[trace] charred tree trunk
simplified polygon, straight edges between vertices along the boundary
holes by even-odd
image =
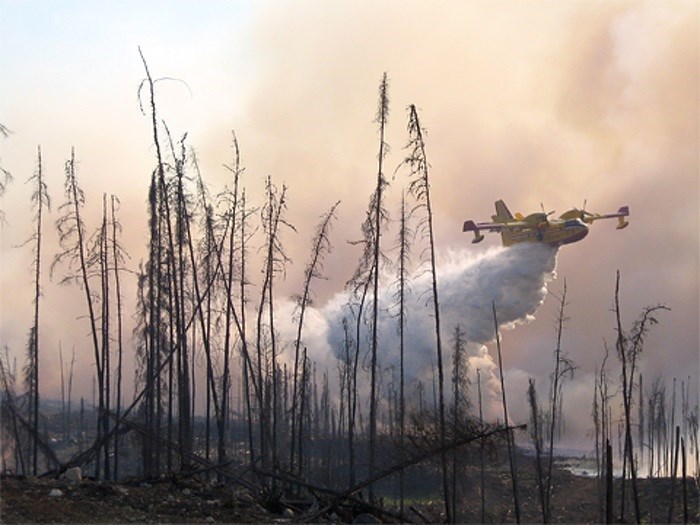
[[[65,188],[67,201],[60,208],[66,214],[59,218],[56,224],[59,231],[59,237],[63,251],[56,256],[52,264],[52,269],[64,259],[77,260],[80,267],[78,275],[64,279],[64,281],[75,279],[81,282],[85,295],[95,362],[98,387],[98,422],[97,426],[98,442],[100,442],[102,428],[100,419],[104,411],[105,405],[104,392],[104,373],[103,366],[98,338],[97,319],[93,301],[93,296],[88,273],[88,261],[84,236],[84,226],[80,212],[85,201],[83,192],[78,185],[75,173],[75,157],[74,148],[71,148],[71,159],[66,162],[65,169],[66,177]],[[96,473],[99,478],[99,460],[96,459]]]
[[[388,117],[389,108],[387,76],[384,72],[379,90],[379,104],[377,116],[377,121],[379,125],[380,143],[378,159],[377,182],[375,192],[373,219],[372,253],[374,270],[372,284],[372,332],[371,347],[370,384],[369,445],[369,474],[371,478],[376,470],[377,412],[377,394],[378,338],[379,271],[380,257],[380,243],[382,224],[383,193],[386,182],[383,172],[383,163],[387,148],[385,140],[385,129]],[[369,489],[370,502],[374,502],[374,485],[370,484]]]
[[[313,279],[322,277],[323,260],[326,253],[330,252],[331,246],[328,236],[332,220],[335,216],[335,211],[339,204],[338,200],[322,218],[317,228],[312,244],[312,252],[311,259],[305,270],[305,276],[303,290],[297,304],[299,312],[296,335],[294,343],[294,360],[291,415],[290,471],[294,473],[294,453],[297,422],[296,417],[298,397],[298,378],[299,358],[305,312],[311,301],[312,292],[311,287]]]
[[[437,356],[438,384],[438,403],[440,422],[441,443],[444,449],[445,441],[446,423],[444,392],[444,375],[439,298],[438,294],[436,258],[432,208],[430,195],[429,166],[425,149],[424,131],[420,124],[418,114],[415,106],[410,104],[408,130],[411,138],[409,144],[410,154],[405,162],[409,165],[413,179],[410,185],[410,190],[417,200],[424,205],[426,213],[426,227],[429,245],[431,285],[433,312],[435,324],[435,340]],[[447,522],[452,522],[454,518],[450,511],[449,476],[447,454],[443,453],[441,457],[443,480],[443,496]]]
[[[506,433],[508,447],[510,468],[516,523],[520,523],[520,510],[517,474],[514,455],[514,446],[512,432],[508,429]],[[501,385],[502,397],[502,402],[504,417],[504,425],[508,428],[508,415],[504,375],[500,341],[499,328],[496,312],[495,301],[492,305],[497,348],[499,360],[499,373]]]
[[[42,221],[44,207],[50,208],[50,201],[44,180],[41,151],[41,147],[37,146],[37,166],[34,174],[28,181],[37,184],[32,196],[32,203],[35,210],[35,232],[30,241],[34,239],[34,300],[33,323],[30,334],[28,362],[29,366],[28,374],[29,380],[28,396],[30,407],[30,419],[35,439],[32,443],[31,464],[32,475],[37,476],[38,460],[38,443],[36,438],[39,434],[39,335],[40,331],[39,323],[41,288],[42,238]]]
[[[119,480],[119,446],[120,424],[122,397],[122,373],[123,351],[122,316],[121,282],[120,277],[120,265],[123,260],[117,239],[117,233],[121,231],[121,227],[117,221],[116,214],[116,204],[119,200],[112,194],[111,199],[112,239],[112,256],[114,275],[117,314],[117,356],[116,411],[114,453],[114,476],[115,480]],[[70,387],[69,389],[69,408],[70,406]]]

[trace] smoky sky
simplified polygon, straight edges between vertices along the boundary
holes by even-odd
[[[698,5],[693,2],[381,2],[263,2],[234,27],[233,14],[217,18],[210,7],[199,12],[189,4],[191,38],[173,37],[164,23],[142,24],[137,11],[87,8],[75,21],[73,34],[89,37],[92,45],[78,44],[59,24],[47,26],[38,39],[29,32],[5,31],[0,56],[14,68],[0,86],[0,121],[14,132],[0,141],[0,162],[15,178],[1,202],[9,223],[2,227],[2,342],[21,363],[31,318],[31,250],[16,247],[31,235],[30,188],[24,183],[34,170],[37,144],[41,144],[53,210],[47,218],[47,262],[57,249],[53,224],[62,196],[63,163],[76,145],[79,176],[87,195],[86,218],[96,228],[102,192],[117,193],[132,270],[147,255],[146,195],[154,158],[147,119],[141,114],[136,95],[143,73],[136,46],[142,45],[155,76],[175,77],[185,82],[160,82],[160,112],[177,138],[186,132],[213,193],[232,181],[222,165],[232,163],[231,128],[238,134],[251,204],[260,203],[265,176],[288,185],[288,220],[297,228],[282,237],[292,262],[277,290],[284,297],[299,292],[316,222],[336,200],[341,200],[322,279],[315,283],[316,306],[321,308],[343,290],[360,253],[349,241],[358,239],[377,168],[378,138],[375,117],[379,79],[387,71],[390,103],[385,171],[390,183],[386,206],[394,219],[408,175],[395,170],[405,156],[407,105],[416,104],[426,135],[437,246],[443,268],[453,252],[476,258],[501,243],[496,235],[475,247],[460,229],[464,219],[489,220],[495,199],[504,199],[513,212],[562,211],[585,204],[592,212],[608,212],[630,205],[630,227],[616,232],[611,220],[595,223],[586,239],[558,251],[556,277],[547,288],[558,295],[566,278],[569,296],[564,346],[579,367],[567,402],[591,398],[586,386],[602,359],[603,343],[615,339],[611,310],[616,270],[620,270],[623,319],[628,326],[645,305],[663,302],[672,309],[649,336],[640,368],[646,375],[698,379],[698,111]],[[59,339],[66,353],[75,346],[82,372],[76,387],[89,397],[92,371],[81,290],[58,287],[45,270],[42,307],[42,390],[45,395],[58,393],[57,352]],[[514,396],[524,400],[528,377],[535,377],[544,396],[552,361],[557,300],[546,293],[535,320],[504,334],[504,349]],[[124,284],[125,301],[134,309],[134,278]],[[32,11],[28,8],[12,18],[31,28]],[[24,50],[21,62],[9,58],[14,49]]]

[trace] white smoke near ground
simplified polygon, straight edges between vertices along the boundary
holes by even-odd
[[[495,373],[496,364],[485,345],[495,339],[495,334],[492,305],[495,305],[500,330],[512,329],[531,320],[547,294],[547,283],[555,277],[557,249],[537,244],[521,244],[508,248],[497,248],[475,256],[464,250],[448,254],[438,268],[438,290],[440,305],[442,345],[446,379],[450,377],[453,335],[456,327],[460,326],[467,343],[471,384],[476,385],[476,369],[480,369],[485,398],[485,415],[492,418],[498,417],[496,394],[500,392],[500,384]],[[431,295],[431,281],[429,272],[423,272],[409,282],[406,296],[405,353],[406,384],[411,385],[420,379],[427,387],[431,383],[436,356],[435,325]],[[347,319],[349,335],[355,339],[355,317],[349,305],[350,296],[346,292],[337,294],[322,307],[308,309],[305,318],[304,342],[314,362],[331,369],[345,359],[346,340],[343,319]],[[378,330],[379,336],[378,357],[381,368],[398,367],[400,356],[398,325],[397,284],[385,275],[385,285],[380,288]],[[371,335],[369,322],[361,324],[360,344],[362,361],[368,364]],[[292,318],[293,305],[290,301],[284,308],[281,318]],[[365,315],[371,310],[371,301],[366,300]]]

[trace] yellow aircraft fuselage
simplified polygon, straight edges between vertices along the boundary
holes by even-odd
[[[505,229],[501,231],[502,241],[503,246],[507,247],[522,242],[537,242],[556,247],[575,242],[585,238],[589,231],[588,226],[578,219],[565,220],[553,220],[540,222],[533,228],[518,230],[517,229],[509,230]]]

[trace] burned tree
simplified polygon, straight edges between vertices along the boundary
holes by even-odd
[[[549,445],[547,472],[546,480],[544,521],[548,522],[550,518],[550,508],[551,494],[553,486],[552,473],[554,458],[554,444],[556,425],[561,402],[563,382],[574,375],[575,365],[562,350],[562,339],[564,324],[568,319],[565,314],[567,287],[564,279],[563,291],[559,301],[559,311],[557,319],[557,330],[556,347],[554,352],[555,368],[551,376],[550,405],[548,437]]]
[[[372,301],[371,315],[370,362],[369,466],[370,476],[376,466],[377,411],[378,319],[379,268],[383,257],[380,240],[382,232],[388,219],[384,203],[384,192],[388,185],[383,170],[384,159],[389,146],[385,141],[385,129],[389,115],[388,84],[387,76],[384,72],[379,89],[379,102],[375,121],[378,123],[380,140],[376,186],[370,197],[367,213],[361,228],[363,239],[352,243],[362,245],[363,250],[353,275],[346,285],[349,289],[354,303],[349,306],[355,318],[355,349],[352,367],[352,394],[349,410],[350,484],[355,482],[354,442],[357,405],[357,370],[360,352],[361,339],[361,327],[365,319],[365,306],[369,295]],[[369,485],[370,500],[374,498],[374,487]]]
[[[399,434],[399,445],[400,455],[404,454],[406,431],[406,406],[405,383],[405,338],[406,316],[406,296],[408,291],[408,267],[410,256],[411,241],[414,233],[409,226],[410,215],[406,208],[405,192],[402,192],[399,229],[397,240],[399,251],[397,286],[395,297],[397,309],[399,341],[399,401],[398,412]],[[404,489],[405,475],[402,469],[399,479],[399,489],[400,511],[404,513]]]
[[[435,328],[435,340],[437,357],[438,379],[438,402],[441,432],[444,447],[444,437],[446,426],[446,421],[444,391],[444,374],[443,353],[441,336],[440,309],[438,292],[435,243],[433,223],[433,213],[430,196],[429,165],[427,158],[424,138],[425,130],[421,127],[417,110],[413,104],[408,107],[409,116],[408,129],[410,139],[406,147],[409,153],[404,162],[410,169],[411,182],[409,188],[411,193],[425,210],[425,219],[421,223],[424,234],[427,237],[431,280],[431,295]],[[443,495],[447,522],[453,521],[450,510],[449,479],[447,456],[445,452],[441,457],[443,473]]]
[[[627,333],[623,330],[619,297],[620,283],[620,275],[619,270],[616,274],[614,309],[616,320],[617,338],[616,345],[617,355],[621,365],[621,376],[624,416],[624,445],[622,487],[620,517],[621,521],[625,519],[625,480],[628,472],[631,479],[636,522],[641,522],[641,514],[637,484],[637,475],[633,449],[631,413],[632,409],[636,367],[638,358],[643,349],[644,341],[650,327],[658,323],[656,315],[659,311],[670,310],[664,305],[657,305],[644,308],[639,319],[633,323],[631,330]]]
[[[35,213],[34,218],[35,230],[32,236],[25,244],[32,243],[34,255],[34,309],[33,323],[29,333],[29,339],[27,347],[27,362],[25,372],[25,381],[28,404],[28,419],[31,423],[33,436],[31,454],[31,469],[32,475],[37,476],[39,421],[39,323],[41,288],[42,236],[42,218],[44,208],[50,209],[50,200],[44,178],[42,164],[41,148],[40,145],[37,149],[37,166],[33,176],[27,181],[35,185],[31,200]]]
[[[95,299],[91,287],[89,276],[89,264],[85,234],[85,227],[80,213],[85,204],[85,196],[78,184],[75,169],[75,152],[71,147],[71,156],[65,165],[65,188],[66,202],[58,209],[63,213],[56,222],[62,251],[55,256],[51,266],[52,275],[57,265],[67,262],[69,274],[60,282],[64,284],[74,282],[79,283],[84,289],[90,327],[90,332],[95,362],[98,391],[98,407],[97,442],[101,442],[102,432],[104,421],[107,417],[105,410],[104,370],[100,344],[98,340],[97,315],[94,304]],[[95,460],[96,476],[100,475],[99,459]],[[73,271],[76,264],[78,268]]]
[[[380,144],[378,156],[377,180],[372,202],[371,218],[373,223],[372,248],[373,271],[372,276],[372,337],[371,342],[370,397],[369,468],[370,476],[374,475],[376,466],[377,414],[377,375],[378,343],[378,323],[380,240],[384,215],[383,210],[383,193],[387,184],[383,171],[383,162],[389,147],[385,141],[385,130],[389,114],[388,81],[386,73],[384,73],[379,87],[379,102],[376,121],[379,125]],[[370,501],[374,496],[373,485],[369,485]]]
[[[262,273],[264,277],[257,311],[256,332],[257,368],[260,389],[259,407],[260,421],[260,450],[264,468],[271,464],[278,467],[277,433],[278,415],[277,377],[278,373],[278,348],[275,331],[274,284],[276,274],[282,271],[289,260],[283,248],[280,237],[281,228],[285,226],[295,231],[292,225],[283,218],[287,206],[286,199],[287,187],[283,185],[281,191],[274,186],[269,176],[266,182],[266,203],[261,210],[261,219],[266,240],[265,245],[265,254]],[[263,319],[266,312],[268,321],[266,327]]]
[[[312,302],[312,293],[311,284],[314,279],[322,278],[323,260],[325,255],[330,252],[331,248],[329,237],[329,232],[339,204],[338,200],[321,219],[312,242],[312,252],[311,259],[305,270],[303,290],[301,295],[297,297],[298,318],[296,335],[294,343],[294,361],[291,409],[291,436],[290,459],[290,471],[294,473],[294,455],[296,440],[298,393],[299,360],[304,318],[307,308]]]

